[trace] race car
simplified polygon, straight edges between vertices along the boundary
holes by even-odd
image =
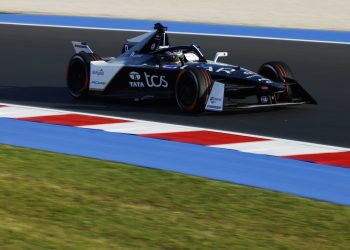
[[[72,96],[76,98],[83,98],[89,95],[106,95],[138,101],[150,99],[174,99],[180,110],[190,113],[200,113],[206,111],[222,111],[228,109],[239,109],[288,106],[302,104],[317,104],[313,97],[308,94],[294,78],[290,69],[284,62],[268,62],[263,64],[257,73],[242,67],[218,62],[218,58],[227,56],[228,52],[217,52],[214,60],[206,60],[198,45],[180,46],[170,46],[166,27],[157,22],[154,27],[154,31],[129,39],[125,43],[119,56],[104,58],[93,52],[87,43],[72,41],[75,52],[69,62],[67,72],[67,86]]]

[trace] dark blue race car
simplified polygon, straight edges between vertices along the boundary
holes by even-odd
[[[102,58],[93,52],[87,44],[79,42],[72,42],[76,53],[69,61],[67,73],[67,84],[72,97],[81,98],[90,95],[105,95],[135,100],[158,99],[174,99],[181,110],[192,113],[200,113],[206,111],[222,111],[228,109],[240,109],[295,105],[300,104],[316,104],[315,100],[294,80],[292,73],[288,66],[282,62],[269,62],[262,65],[257,73],[241,67],[217,62],[220,57],[227,56],[227,52],[218,52],[213,60],[207,60],[197,45],[181,46],[170,46],[166,28],[157,22],[153,31],[127,40],[122,49],[122,53],[117,57]]]

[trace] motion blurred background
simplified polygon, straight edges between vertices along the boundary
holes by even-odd
[[[315,0],[291,0],[287,1],[273,0],[247,0],[243,1],[237,0],[194,0],[190,1],[186,0],[170,0],[166,1],[160,0],[149,0],[145,1],[133,0],[101,0],[97,1],[93,0],[62,0],[58,1],[54,0],[0,0],[0,12],[7,13],[26,13],[89,16],[142,19],[150,19],[180,21],[214,23],[237,25],[260,26],[318,29],[345,30],[350,32],[350,2],[346,0],[323,1]]]

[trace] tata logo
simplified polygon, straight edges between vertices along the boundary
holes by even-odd
[[[141,80],[141,75],[137,72],[134,71],[129,73],[129,76],[132,81],[129,82],[130,87],[135,88],[140,88],[145,87],[143,82],[139,80]]]
[[[99,69],[101,70],[93,70],[92,73],[94,75],[98,75],[99,76],[104,75],[104,73],[103,69]]]
[[[134,81],[137,81],[141,79],[141,75],[137,72],[133,72],[135,71],[129,73],[129,75],[130,79]]]

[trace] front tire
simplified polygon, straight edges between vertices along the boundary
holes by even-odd
[[[189,113],[200,113],[204,112],[206,103],[207,103],[209,95],[211,84],[212,86],[212,80],[210,74],[205,69],[195,68],[190,67],[183,70],[179,72],[175,86],[175,96],[177,104],[180,110]]]
[[[265,63],[259,68],[258,73],[259,74],[264,77],[276,82],[284,84],[286,90],[282,93],[278,93],[273,96],[269,96],[270,103],[272,103],[287,102],[292,100],[292,92],[291,88],[288,83],[288,79],[294,79],[294,78],[293,74],[290,68],[286,63],[276,61],[278,62],[269,62]],[[262,98],[258,96],[258,99]]]
[[[75,98],[79,99],[87,97],[89,89],[90,73],[90,62],[93,61],[103,60],[100,56],[96,54],[90,54],[83,52],[74,55],[70,60],[67,69],[67,86],[71,95]]]

